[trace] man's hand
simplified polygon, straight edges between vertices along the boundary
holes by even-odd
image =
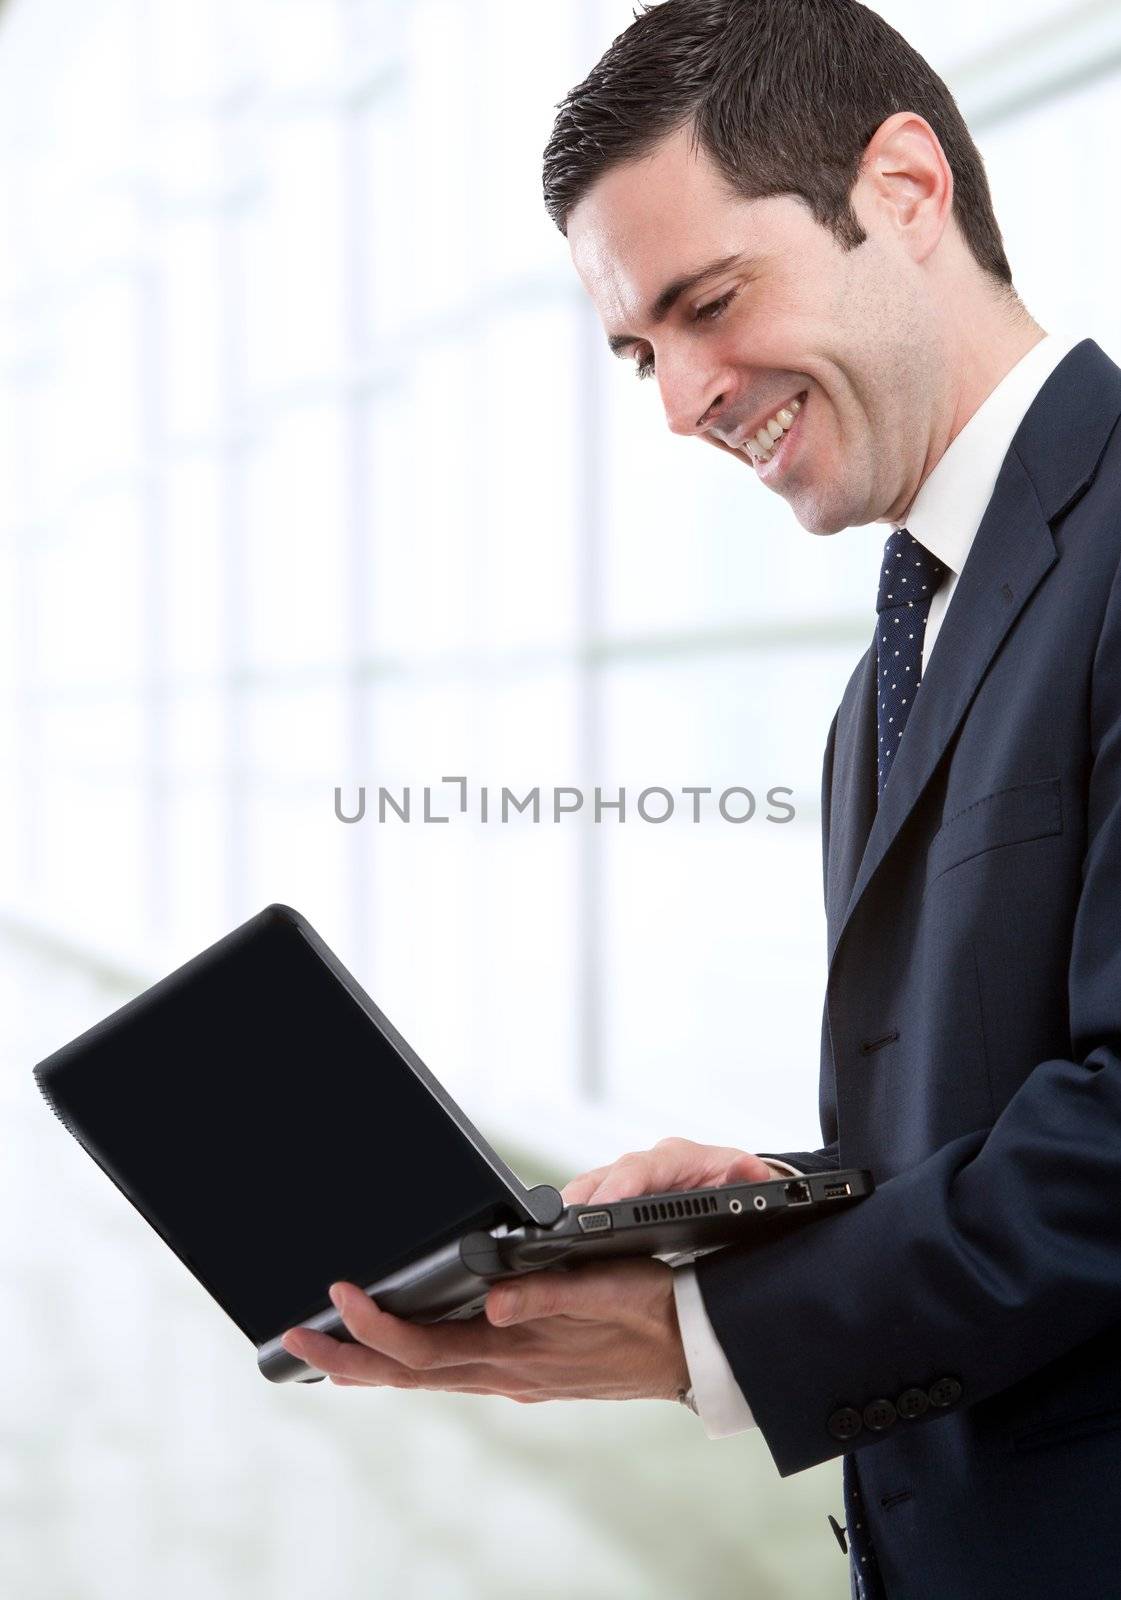
[[[666,1138],[647,1151],[627,1153],[611,1164],[594,1169],[570,1181],[561,1192],[567,1204],[607,1203],[636,1196],[674,1190],[720,1186],[734,1182],[761,1182],[773,1179],[774,1173],[762,1158],[736,1148],[703,1145],[681,1138]]]
[[[563,1270],[543,1270],[493,1288],[488,1299],[485,1318],[428,1326],[409,1323],[380,1310],[360,1288],[346,1283],[332,1285],[331,1296],[356,1344],[351,1345],[301,1327],[284,1333],[283,1348],[343,1385],[368,1385],[503,1395],[522,1403],[556,1399],[673,1399],[690,1383],[677,1325],[670,1268],[654,1260],[627,1260]]]
[[[342,1384],[504,1395],[521,1403],[567,1398],[627,1399],[674,1398],[690,1383],[676,1318],[671,1268],[657,1260],[633,1259],[536,1272],[494,1286],[488,1295],[485,1318],[433,1325],[412,1324],[383,1311],[356,1285],[338,1282],[329,1293],[355,1343],[349,1345],[303,1327],[287,1331],[281,1340],[285,1350]],[[567,1203],[607,1202],[659,1191],[766,1180],[774,1175],[761,1158],[734,1148],[701,1145],[672,1137],[570,1180],[562,1194]]]

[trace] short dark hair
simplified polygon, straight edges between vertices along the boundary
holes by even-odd
[[[691,123],[695,141],[720,169],[735,192],[749,199],[782,194],[798,194],[846,250],[867,238],[849,200],[868,142],[883,121],[897,111],[913,111],[927,120],[939,140],[954,179],[953,212],[970,251],[983,270],[1011,290],[1012,277],[993,209],[982,157],[948,88],[919,53],[879,15],[854,0],[664,0],[641,9],[592,70],[562,101],[544,155],[544,192],[547,211],[563,234],[572,209],[602,175],[622,162],[639,157],[668,134]]]

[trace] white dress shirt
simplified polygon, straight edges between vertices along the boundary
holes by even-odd
[[[894,526],[907,528],[913,537],[948,568],[948,576],[933,596],[924,637],[922,664],[923,674],[1013,436],[1044,382],[1079,339],[1046,334],[1010,370],[969,419],[921,485],[903,521]],[[696,1408],[709,1438],[725,1437],[755,1426],[752,1413],[710,1324],[693,1266],[686,1264],[674,1268],[675,1305]],[[794,1167],[768,1160],[778,1175],[797,1175]]]

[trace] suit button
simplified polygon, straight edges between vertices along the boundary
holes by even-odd
[[[848,1440],[861,1431],[863,1424],[861,1413],[852,1407],[842,1407],[835,1411],[828,1420],[828,1430],[833,1437],[839,1440]]]
[[[960,1381],[955,1378],[947,1376],[936,1381],[928,1391],[928,1397],[932,1406],[941,1409],[951,1406],[960,1399],[963,1391]]]
[[[895,1423],[897,1414],[895,1406],[887,1398],[878,1398],[869,1403],[863,1410],[863,1420],[871,1431],[883,1431]]]
[[[912,1387],[902,1392],[897,1398],[896,1405],[898,1414],[906,1420],[914,1419],[924,1414],[929,1407],[930,1401],[926,1391],[917,1387]]]

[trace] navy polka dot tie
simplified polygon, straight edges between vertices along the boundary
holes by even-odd
[[[905,529],[895,529],[886,541],[876,607],[878,615],[876,641],[877,673],[878,795],[883,793],[921,677],[923,644],[931,602],[948,569]]]
[[[843,1491],[847,1526],[845,1530],[850,1561],[851,1593],[857,1600],[885,1600],[884,1588],[877,1557],[866,1527],[863,1507],[852,1453],[843,1457]]]

